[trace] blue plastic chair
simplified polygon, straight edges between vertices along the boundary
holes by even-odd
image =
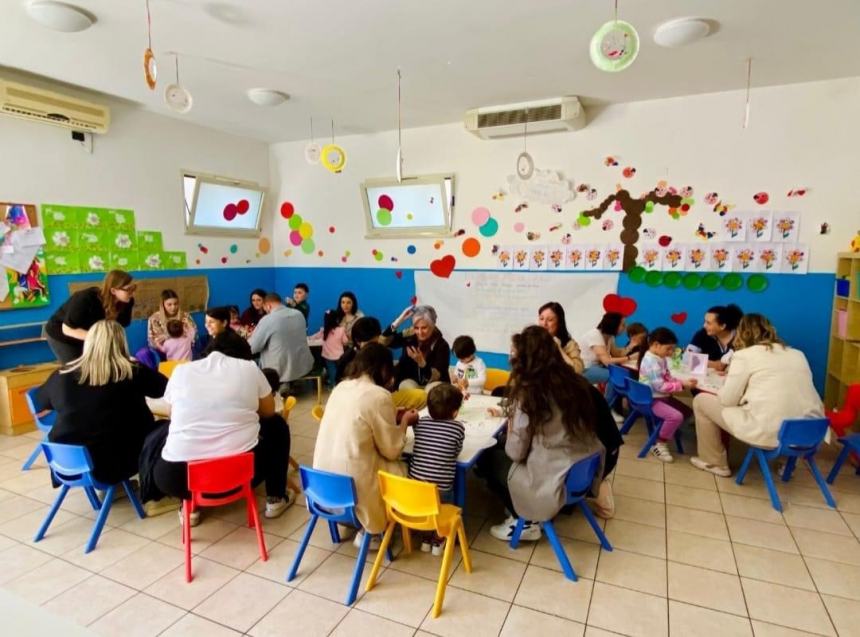
[[[52,411],[40,417],[35,406],[34,396],[38,388],[32,388],[26,392],[26,398],[29,409],[34,419],[35,424],[38,430],[44,433],[43,439],[44,443],[48,441],[48,435],[56,420],[56,412]],[[34,463],[42,453],[42,448],[40,443],[37,444],[33,451],[22,466],[22,470],[26,471],[30,469]]]
[[[840,452],[835,463],[826,480],[827,484],[832,484],[835,480],[838,474],[851,452],[860,454],[860,433],[854,433],[838,439],[843,446],[843,448]],[[860,466],[856,471],[856,475],[860,475]]]
[[[657,441],[663,421],[653,413],[652,406],[654,398],[652,388],[647,384],[628,378],[627,385],[627,397],[631,411],[620,431],[621,435],[626,435],[631,427],[640,416],[644,419],[649,433],[649,437],[638,454],[637,458],[644,458]],[[674,439],[679,454],[683,454],[684,450],[681,437],[681,428],[675,432]]]
[[[340,542],[340,536],[337,527],[339,523],[362,529],[361,524],[357,517],[355,508],[357,500],[353,477],[319,470],[300,465],[299,470],[303,490],[311,517],[298,550],[286,578],[287,583],[296,577],[302,559],[318,519],[322,518],[328,522],[332,542],[336,544]],[[372,536],[368,533],[364,533],[346,600],[348,606],[354,603],[366,561]],[[389,562],[393,559],[390,548],[386,554]]]
[[[116,484],[109,485],[96,480],[92,475],[93,464],[88,450],[83,446],[44,442],[41,446],[54,477],[61,483],[60,492],[34,538],[34,542],[41,541],[71,487],[82,487],[93,507],[98,513],[92,532],[84,552],[89,553],[95,548],[113,502]],[[120,482],[139,518],[143,519],[146,515],[128,480]],[[105,491],[103,501],[99,500],[96,489]]]
[[[756,458],[768,489],[773,508],[781,512],[783,508],[769,469],[768,462],[783,455],[788,459],[781,478],[783,482],[788,482],[794,470],[799,457],[805,460],[828,505],[835,508],[836,504],[814,459],[828,429],[829,423],[828,418],[784,419],[778,434],[778,446],[774,449],[763,449],[756,447],[750,447],[736,478],[736,484],[741,485],[753,459]]]
[[[586,495],[593,484],[595,477],[601,466],[601,458],[598,452],[573,464],[568,472],[565,480],[566,506],[576,505],[581,509],[586,519],[598,538],[603,549],[607,551],[613,551],[612,546],[597,522],[592,512],[585,502]],[[561,542],[556,533],[552,520],[540,521],[540,526],[546,535],[554,551],[566,578],[574,582],[578,579]],[[525,521],[521,516],[517,522],[509,544],[512,550],[518,547]]]

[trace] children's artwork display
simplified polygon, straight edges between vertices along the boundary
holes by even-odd
[[[50,304],[47,276],[47,262],[44,248],[45,240],[43,228],[38,227],[35,204],[0,203],[0,274],[0,309],[20,309],[40,307]]]

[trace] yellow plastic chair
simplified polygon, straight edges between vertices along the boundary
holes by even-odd
[[[284,402],[282,413],[282,415],[285,421],[289,423],[289,415],[291,411],[297,403],[297,399],[293,396],[288,396]],[[298,494],[302,491],[295,477],[288,477],[287,482],[289,488]],[[297,472],[299,471],[299,466],[296,460],[291,455],[289,458],[289,467]]]
[[[312,408],[311,413],[312,417],[318,422],[321,422],[322,418],[324,414],[324,408],[322,404],[317,404]]]
[[[165,376],[165,377],[170,378],[175,368],[179,365],[189,362],[184,360],[167,360],[159,363],[158,368],[158,372]]]
[[[440,504],[438,489],[435,484],[410,479],[379,471],[378,478],[382,497],[385,503],[388,524],[366,585],[366,592],[373,588],[390,544],[395,526],[400,523],[403,532],[404,548],[407,553],[411,552],[410,529],[421,531],[434,531],[446,540],[442,563],[436,591],[432,614],[435,619],[440,615],[456,541],[459,540],[464,566],[467,573],[473,572],[460,508],[449,504]]]
[[[486,381],[484,387],[485,391],[490,392],[499,387],[506,385],[510,375],[509,371],[496,368],[488,368],[486,371]]]

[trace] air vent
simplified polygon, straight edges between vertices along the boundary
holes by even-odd
[[[42,122],[75,130],[97,133],[106,133],[110,122],[110,113],[108,107],[87,102],[72,97],[6,81],[0,80],[0,112],[17,117]]]
[[[548,121],[549,120],[559,120],[561,117],[561,104],[546,106],[530,109],[521,109],[506,111],[479,114],[478,121],[478,126],[481,128],[519,124]]]
[[[527,122],[529,134],[533,134],[577,130],[585,126],[585,114],[577,97],[564,97],[533,102],[481,108],[467,111],[464,122],[466,129],[484,139],[501,138],[522,135]]]

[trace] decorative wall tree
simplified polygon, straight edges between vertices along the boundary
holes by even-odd
[[[656,189],[649,192],[638,198],[633,198],[627,190],[621,189],[605,199],[598,207],[582,212],[580,216],[600,219],[613,203],[624,212],[623,229],[620,235],[620,239],[624,246],[623,265],[623,271],[628,271],[636,265],[636,258],[638,254],[637,242],[639,238],[639,229],[642,223],[642,213],[651,212],[656,204],[667,206],[671,209],[678,209],[682,204],[682,195],[668,193],[658,194]]]

